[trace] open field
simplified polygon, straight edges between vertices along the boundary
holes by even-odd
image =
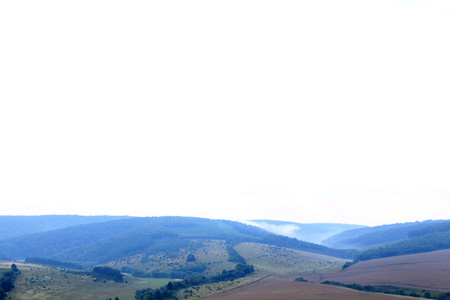
[[[285,276],[273,275],[255,283],[227,292],[204,298],[210,300],[271,300],[275,299],[290,300],[373,300],[418,299],[416,298],[362,292],[345,288],[338,287],[320,284],[308,283],[294,281],[292,276]]]
[[[118,297],[121,300],[132,300],[136,290],[146,288],[157,288],[168,283],[169,279],[142,279],[127,277],[124,279],[129,283],[117,283],[112,281],[98,282],[94,282],[92,277],[86,275],[67,272],[63,270],[53,269],[36,265],[16,263],[21,273],[15,283],[15,287],[9,295],[12,299],[23,300],[46,299],[106,299]],[[10,268],[11,262],[0,262],[0,268]]]
[[[385,258],[359,262],[351,266],[344,272],[328,274],[314,274],[302,276],[307,280],[313,282],[334,281],[349,284],[356,283],[362,285],[390,285],[413,288],[443,291],[450,292],[450,249],[424,253]]]
[[[220,293],[238,288],[252,283],[262,278],[257,275],[251,275],[246,277],[240,278],[236,280],[219,282],[215,283],[207,284],[189,288],[180,290],[177,296],[180,299],[184,299],[188,300],[202,298]]]
[[[248,264],[254,265],[255,269],[261,274],[302,274],[317,272],[335,272],[340,270],[347,260],[308,252],[269,245],[256,243],[244,242],[235,246],[235,248],[239,254],[245,258]]]

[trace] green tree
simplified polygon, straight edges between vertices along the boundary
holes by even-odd
[[[158,291],[160,290],[156,291],[154,298],[156,300],[163,300],[163,297],[160,291]]]
[[[12,264],[11,267],[11,271],[15,273],[20,271],[18,269],[16,265],[16,264]]]
[[[7,292],[11,291],[14,287],[13,283],[11,279],[11,278],[6,277],[1,280],[0,287],[6,292]]]
[[[186,259],[187,262],[192,262],[196,261],[196,259],[195,255],[191,254],[190,253],[187,257],[187,261]]]

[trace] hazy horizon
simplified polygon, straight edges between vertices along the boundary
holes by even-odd
[[[134,2],[80,0],[75,2],[47,1],[0,2],[0,37],[4,44],[0,51],[0,215],[30,215],[69,214],[73,215],[188,216],[235,220],[269,219],[306,223],[338,223],[374,225],[450,218],[450,142],[448,138],[450,88],[450,41],[447,37],[450,26],[450,3],[444,0],[316,1],[204,1]]]

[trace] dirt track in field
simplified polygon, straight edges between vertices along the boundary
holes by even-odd
[[[421,289],[436,290],[450,292],[450,249],[438,251],[378,259],[360,262],[350,267],[345,272],[336,273],[307,275],[302,276],[310,282],[335,281],[348,284],[356,283],[363,285],[390,285]]]
[[[396,296],[361,292],[354,290],[334,286],[319,284],[299,282],[294,281],[295,276],[289,276],[273,275],[257,282],[225,293],[203,298],[210,300],[271,300],[275,299],[286,300],[391,300],[400,299]],[[409,297],[402,297],[402,299],[414,299]]]

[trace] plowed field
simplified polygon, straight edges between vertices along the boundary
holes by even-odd
[[[363,285],[390,285],[421,289],[436,290],[450,292],[450,249],[438,251],[378,259],[360,262],[350,267],[345,272],[336,273],[307,275],[302,277],[311,282],[335,281],[347,284],[357,283]]]
[[[320,284],[308,283],[293,281],[293,277],[273,275],[255,283],[227,292],[205,298],[203,299],[214,300],[271,300],[275,299],[286,300],[393,300],[400,298],[397,296],[361,292],[354,290],[333,286]],[[399,299],[415,299],[408,297],[402,297]]]

